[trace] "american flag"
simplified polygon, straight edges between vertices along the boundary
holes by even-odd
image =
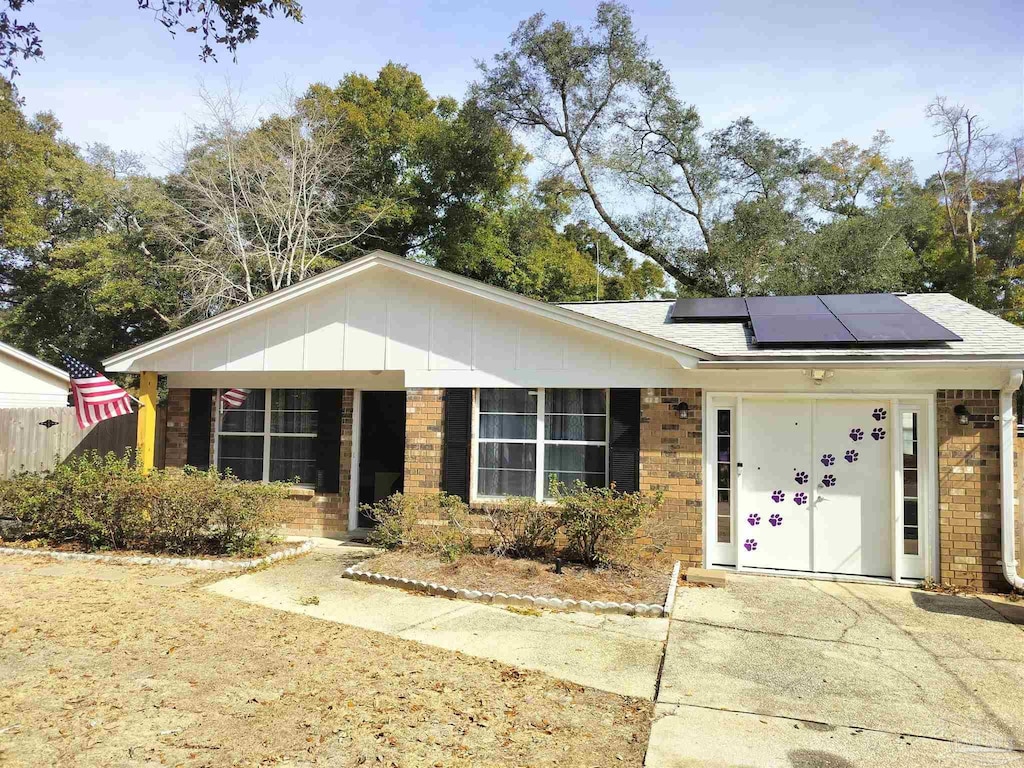
[[[70,375],[72,392],[77,421],[81,428],[85,429],[104,420],[132,413],[132,398],[127,392],[94,369],[77,359],[58,350],[64,366]]]
[[[226,408],[236,408],[241,406],[245,401],[250,390],[243,388],[233,388],[224,391],[221,396],[221,401]]]

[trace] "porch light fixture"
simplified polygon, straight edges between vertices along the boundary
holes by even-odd
[[[955,406],[954,413],[958,418],[959,425],[968,425],[970,421],[970,414],[966,406],[962,403]]]
[[[679,402],[672,407],[678,412],[680,419],[684,420],[689,417],[689,407],[688,403],[684,402]]]

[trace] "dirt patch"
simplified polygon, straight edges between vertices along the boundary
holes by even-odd
[[[642,765],[652,712],[651,703],[585,688],[545,676],[371,632],[237,602],[198,589],[204,577],[179,587],[151,585],[152,568],[119,565],[130,577],[114,583],[72,575],[61,577],[35,574],[50,560],[20,559],[0,567],[0,585],[6,597],[0,627],[0,764],[16,766],[63,765],[159,765],[216,766],[294,764],[414,766],[549,765],[571,766]]]
[[[383,553],[361,564],[358,568],[397,577],[433,582],[456,588],[512,594],[567,598],[577,600],[597,600],[661,605],[665,600],[673,564],[672,560],[658,559],[633,567],[615,566],[596,570],[573,564],[563,564],[561,574],[556,574],[554,563],[525,559],[500,558],[492,555],[469,554],[452,563],[443,563],[435,556],[410,549]]]

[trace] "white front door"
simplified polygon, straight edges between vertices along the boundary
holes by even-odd
[[[889,407],[887,401],[820,399],[774,399],[744,398],[741,408],[737,523],[739,562],[742,567],[888,577],[893,571],[890,526],[892,515]]]
[[[890,526],[892,515],[892,462],[889,405],[883,401],[816,400],[814,411],[813,439],[816,477],[812,499],[814,571],[827,573],[872,576],[890,576],[892,556]]]
[[[738,532],[740,566],[805,571],[812,570],[810,497],[812,469],[812,402],[802,400],[758,400],[743,400],[741,412],[739,461]]]

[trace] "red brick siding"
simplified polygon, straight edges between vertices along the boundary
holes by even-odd
[[[441,489],[443,448],[443,389],[414,389],[406,390],[406,418],[404,492],[410,495],[424,495],[438,493]]]
[[[703,558],[702,413],[700,389],[649,389],[641,389],[640,488],[644,491],[663,491],[664,497],[661,513],[666,525],[668,551],[678,556],[685,566],[701,566]],[[688,418],[682,419],[675,407],[680,402],[688,403]]]
[[[938,390],[936,403],[938,454],[940,582],[971,590],[1004,590],[1007,584],[1002,577],[1000,535],[1000,487],[999,420],[999,392],[995,390]],[[969,425],[961,425],[953,411],[962,402],[971,413]]]
[[[165,454],[165,467],[181,467],[185,465],[187,454],[187,444],[190,407],[190,389],[170,389],[168,393],[166,413]]]

